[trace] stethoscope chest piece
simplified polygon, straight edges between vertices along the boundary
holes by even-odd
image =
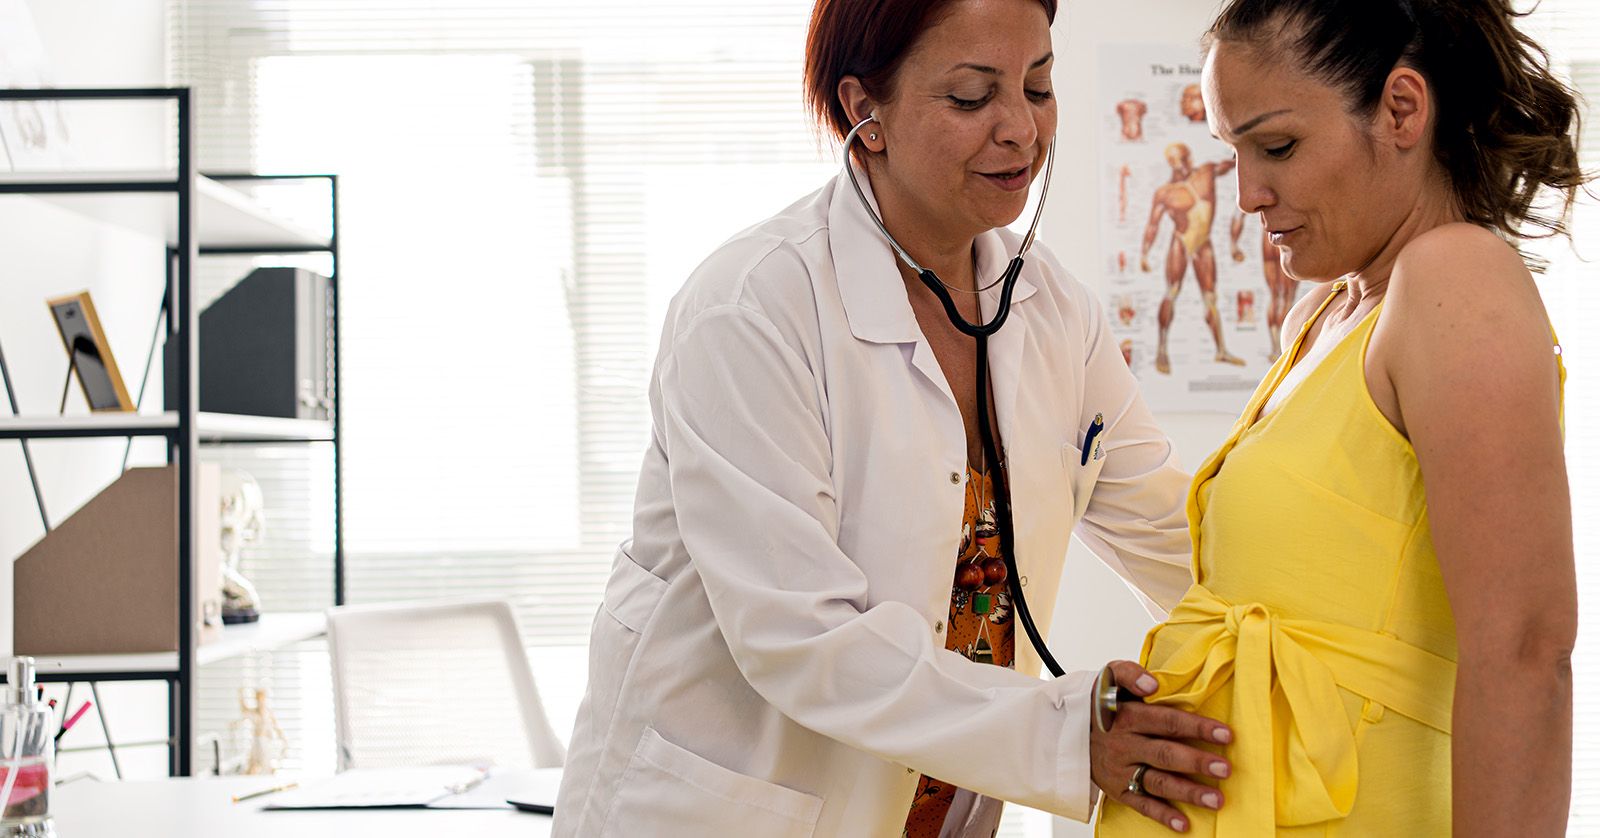
[[[1093,687],[1093,716],[1096,727],[1102,733],[1109,733],[1114,724],[1119,707],[1118,700],[1118,687],[1112,668],[1107,664],[1096,677]]]
[[[1127,689],[1118,686],[1112,667],[1108,663],[1097,676],[1092,687],[1092,714],[1096,728],[1102,733],[1109,733],[1114,724],[1122,703],[1143,703],[1142,699]]]

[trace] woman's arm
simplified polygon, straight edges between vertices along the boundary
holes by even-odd
[[[1099,412],[1106,423],[1096,442],[1104,456],[1075,535],[1136,591],[1153,618],[1160,619],[1178,603],[1193,581],[1190,569],[1192,554],[1185,503],[1191,475],[1184,469],[1169,438],[1157,423],[1111,334],[1108,321],[1098,299],[1088,290],[1073,282],[1074,302],[1084,311],[1083,411],[1078,427],[1088,429]]]
[[[1570,503],[1559,420],[1560,392],[1549,324],[1531,277],[1514,251],[1487,231],[1459,223],[1432,231],[1408,246],[1395,269],[1387,299],[1381,354],[1376,334],[1367,377],[1381,408],[1385,374],[1393,393],[1399,429],[1411,439],[1422,471],[1434,545],[1454,616],[1459,653],[1452,730],[1454,836],[1563,836],[1570,798],[1572,715],[1571,656],[1576,636],[1577,609]]]
[[[1161,620],[1192,586],[1192,549],[1186,511],[1190,474],[1183,469],[1172,444],[1154,418],[1111,335],[1108,322],[1095,295],[1074,282],[1068,288],[1084,318],[1084,412],[1078,426],[1088,429],[1095,413],[1102,413],[1106,428],[1091,449],[1099,447],[1104,455],[1075,534],[1104,562],[1134,587],[1153,617]],[[1225,804],[1223,792],[1208,783],[1232,773],[1229,760],[1191,746],[1192,739],[1226,745],[1232,742],[1232,731],[1217,721],[1170,707],[1129,703],[1123,705],[1111,733],[1090,732],[1091,771],[1097,785],[1110,795],[1154,821],[1180,832],[1188,829],[1188,819],[1171,803],[1183,802],[1215,809]],[[1144,696],[1155,690],[1155,680],[1133,662],[1114,662],[1118,683]],[[1140,764],[1154,768],[1143,776],[1146,795],[1127,792],[1126,785]]]

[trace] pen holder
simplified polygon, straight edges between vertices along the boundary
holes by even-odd
[[[0,801],[0,838],[55,838],[56,834],[50,812],[50,797],[53,786],[54,764],[54,733],[53,714],[48,708],[25,705],[7,705],[0,712]]]

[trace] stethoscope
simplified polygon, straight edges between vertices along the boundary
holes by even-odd
[[[975,324],[966,320],[958,310],[946,284],[930,269],[922,267],[897,242],[871,204],[860,185],[850,161],[849,149],[863,127],[877,120],[875,109],[850,130],[844,138],[844,170],[864,209],[898,256],[938,298],[952,324],[976,341],[977,412],[980,437],[988,462],[1000,464],[996,440],[989,422],[987,339],[1001,328],[1008,316],[1014,289],[1024,263],[1024,256],[1032,246],[1048,193],[1054,157],[1054,139],[1048,149],[1043,183],[1035,215],[1016,255],[996,282],[977,290],[987,290],[997,284],[1002,286],[998,307],[989,322]],[[1014,553],[1014,533],[1008,492],[999,494],[996,515],[1003,560],[1007,567],[1007,585],[1018,621],[1047,669],[1056,677],[1064,676],[1064,670],[1055,659],[1037,628],[1025,599]],[[1119,693],[1108,665],[1097,677],[1093,688],[1095,724],[1105,733],[1115,718]],[[1124,699],[1132,695],[1123,691]]]

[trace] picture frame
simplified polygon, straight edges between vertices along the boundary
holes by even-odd
[[[100,323],[89,292],[84,292],[50,299],[46,301],[69,358],[69,378],[75,370],[91,412],[131,412],[137,409],[127,390]]]

